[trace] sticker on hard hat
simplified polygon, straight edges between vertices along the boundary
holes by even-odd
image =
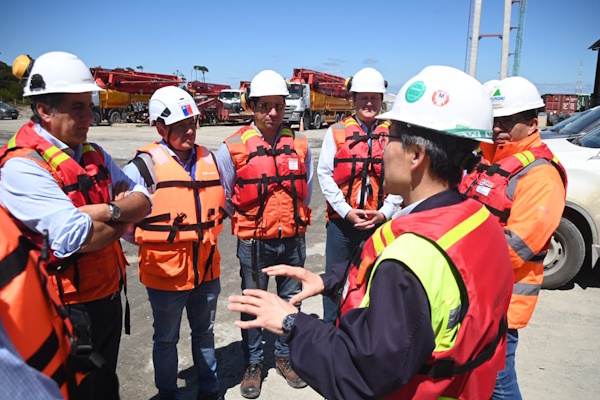
[[[442,107],[449,103],[449,94],[446,92],[441,90],[437,90],[433,93],[432,98],[432,102],[437,106]]]
[[[186,104],[181,106],[182,111],[185,116],[189,116],[189,115],[193,114],[193,111],[190,105],[191,104]]]
[[[500,89],[496,89],[491,98],[492,104],[494,109],[498,108],[502,108],[503,104],[505,100],[505,96],[501,95]]]
[[[422,81],[418,81],[411,84],[407,89],[405,96],[406,101],[409,103],[413,103],[419,100],[424,94],[426,90],[426,84]]]

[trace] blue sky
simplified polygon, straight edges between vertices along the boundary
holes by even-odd
[[[353,0],[312,1],[200,1],[178,2],[150,0],[142,1],[33,0],[23,3],[11,1],[3,3],[0,19],[0,60],[10,65],[19,54],[29,54],[34,58],[48,51],[60,50],[77,54],[89,67],[100,66],[106,68],[143,66],[145,71],[170,74],[178,69],[188,80],[196,78],[193,65],[207,66],[206,82],[228,84],[237,89],[240,80],[249,80],[262,69],[274,69],[288,79],[296,67],[308,68],[348,77],[367,65],[379,69],[389,83],[389,92],[396,93],[404,82],[430,64],[448,65],[465,70],[470,0],[398,0],[357,2]],[[598,52],[587,49],[600,38],[600,0],[529,0],[523,37],[520,74],[537,85],[540,93],[575,93],[582,62],[583,93],[592,93]],[[501,40],[492,37],[480,40],[476,78],[482,82],[499,77]],[[481,34],[502,33],[504,0],[483,0]],[[513,4],[512,26],[518,24],[518,4]],[[512,30],[510,52],[514,51],[517,33]],[[511,75],[513,57],[510,57],[509,71]]]

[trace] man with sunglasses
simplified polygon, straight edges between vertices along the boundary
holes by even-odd
[[[281,75],[272,70],[263,70],[252,79],[245,101],[255,116],[251,125],[242,128],[225,140],[216,154],[227,199],[226,210],[231,217],[232,233],[238,236],[237,253],[241,267],[242,289],[267,289],[269,277],[261,272],[263,268],[278,264],[289,264],[303,267],[306,257],[305,232],[311,221],[311,211],[308,206],[311,198],[313,169],[310,147],[305,136],[282,125],[285,111],[285,98],[289,93],[287,84]],[[241,395],[249,399],[260,396],[263,363],[262,330],[258,329],[242,330],[242,345],[246,367],[241,387]],[[293,388],[302,388],[307,385],[292,369],[289,362],[289,351],[285,336],[280,335],[275,342],[276,369]],[[301,284],[293,279],[285,277],[276,277],[278,296],[287,301],[301,290]],[[242,312],[241,320],[251,320],[253,316]]]
[[[383,224],[366,242],[346,274],[348,262],[335,264],[330,273],[317,275],[305,269],[286,266],[268,267],[264,272],[272,276],[292,276],[303,282],[303,291],[288,303],[267,292],[247,289],[242,296],[230,296],[229,310],[257,314],[257,320],[235,322],[241,328],[263,327],[277,334],[288,333],[292,365],[306,382],[327,399],[490,399],[498,371],[503,367],[505,355],[506,317],[512,285],[512,269],[503,231],[484,205],[460,195],[457,189],[464,170],[473,170],[479,159],[474,153],[479,141],[491,138],[492,105],[481,84],[463,72],[451,67],[431,66],[413,77],[401,88],[391,111],[378,117],[392,121],[387,145],[383,157],[386,168],[383,185],[387,192],[402,196],[406,206],[396,218]],[[294,309],[293,304],[310,296],[334,291],[340,281],[345,288],[338,327]]]
[[[460,186],[461,192],[485,204],[498,219],[505,232],[514,272],[514,286],[508,313],[508,337],[505,369],[499,373],[493,399],[521,399],[515,367],[515,355],[518,342],[518,330],[526,326],[532,316],[543,280],[543,262],[553,234],[559,225],[564,208],[567,178],[565,170],[541,139],[538,130],[537,110],[545,105],[534,85],[523,77],[510,77],[494,83],[489,92],[494,108],[493,144],[483,142],[480,147],[484,160],[473,173],[465,177]]]
[[[196,145],[196,121],[199,111],[192,97],[182,89],[172,86],[158,89],[149,101],[150,124],[155,126],[162,139],[138,150],[134,159],[123,170],[134,182],[148,188],[154,204],[152,213],[138,223],[135,232],[135,243],[139,245],[138,267],[140,280],[146,287],[154,318],[153,353],[155,384],[158,389],[160,399],[177,399],[179,395],[177,385],[178,362],[177,347],[183,310],[185,307],[191,331],[193,359],[198,382],[197,400],[216,400],[220,398],[213,330],[214,326],[218,296],[221,290],[220,279],[220,255],[217,245],[217,238],[223,227],[225,198],[214,156],[206,147]]]

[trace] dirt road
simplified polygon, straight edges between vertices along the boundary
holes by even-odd
[[[529,326],[520,331],[520,342],[517,354],[517,368],[524,399],[596,399],[600,390],[600,346],[597,341],[600,331],[600,273],[583,273],[561,290],[542,290],[535,314]],[[136,247],[123,242],[131,265],[128,270],[128,293],[132,319],[132,335],[122,337],[118,372],[121,383],[122,399],[154,399],[157,392],[153,384],[152,347],[152,316],[144,287],[138,281],[136,267]],[[242,354],[240,349],[241,335],[233,323],[239,315],[227,311],[227,296],[240,292],[239,265],[235,253],[235,242],[228,223],[218,241],[222,257],[222,290],[219,301],[215,332],[221,389],[227,400],[240,399],[239,385],[243,372]],[[152,128],[123,124],[90,128],[89,140],[97,142],[108,151],[119,165],[123,166],[131,157],[136,149],[159,137]],[[325,232],[325,202],[316,179],[311,206],[313,210],[313,224],[307,233],[307,268],[317,273],[324,269]],[[266,367],[268,371],[260,399],[323,399],[315,391],[309,388],[299,390],[289,387],[274,370],[273,335],[266,335]],[[179,346],[180,385],[183,399],[194,399],[195,390],[190,345],[189,328],[184,318]],[[236,126],[202,127],[198,132],[197,141],[215,151],[224,138],[236,130]],[[21,118],[15,121],[0,120],[0,145],[4,145],[25,120]],[[306,131],[316,164],[325,130]],[[322,315],[320,297],[303,302],[303,311]]]

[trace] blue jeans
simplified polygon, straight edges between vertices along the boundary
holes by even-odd
[[[295,238],[252,240],[238,239],[237,255],[240,261],[241,289],[252,289],[259,288],[267,291],[269,280],[269,276],[261,272],[262,268],[279,264],[284,264],[303,267],[306,256],[305,237],[299,237],[300,250]],[[263,350],[261,345],[262,335],[262,329],[257,328],[253,329],[242,330],[242,348],[246,364],[259,362],[263,360]],[[280,276],[275,278],[277,286],[277,294],[283,299],[288,301],[294,295],[301,291],[301,283],[291,278]],[[280,357],[289,357],[289,350],[285,336],[278,336],[275,345],[275,356]],[[252,249],[255,245],[257,264],[257,275],[253,273],[252,258]],[[241,321],[247,321],[256,318],[252,315],[241,313]],[[260,284],[255,283],[257,277]],[[300,310],[300,304],[296,305]]]
[[[192,354],[198,381],[198,391],[205,392],[211,392],[218,391],[219,387],[216,370],[217,366],[213,331],[215,320],[218,296],[221,290],[220,279],[209,281],[204,281],[196,289],[184,291],[169,291],[147,288],[148,297],[151,304],[154,321],[153,350],[153,359],[155,374],[155,384],[159,391],[159,395],[177,397],[178,393],[177,385],[178,363],[177,345],[179,336],[183,309],[185,306],[191,332]]]
[[[515,366],[515,355],[518,343],[518,330],[514,329],[508,329],[507,340],[506,364],[504,369],[498,373],[496,383],[492,397],[495,400],[505,399],[518,400],[522,399],[517,380],[517,376]]]
[[[370,237],[374,230],[366,231],[355,229],[349,221],[339,218],[332,218],[327,222],[326,253],[326,272],[329,272],[334,264],[344,261],[350,260],[354,251],[362,242]],[[338,305],[330,298],[323,295],[323,308],[324,312],[323,319],[325,322],[334,323],[337,317]]]

